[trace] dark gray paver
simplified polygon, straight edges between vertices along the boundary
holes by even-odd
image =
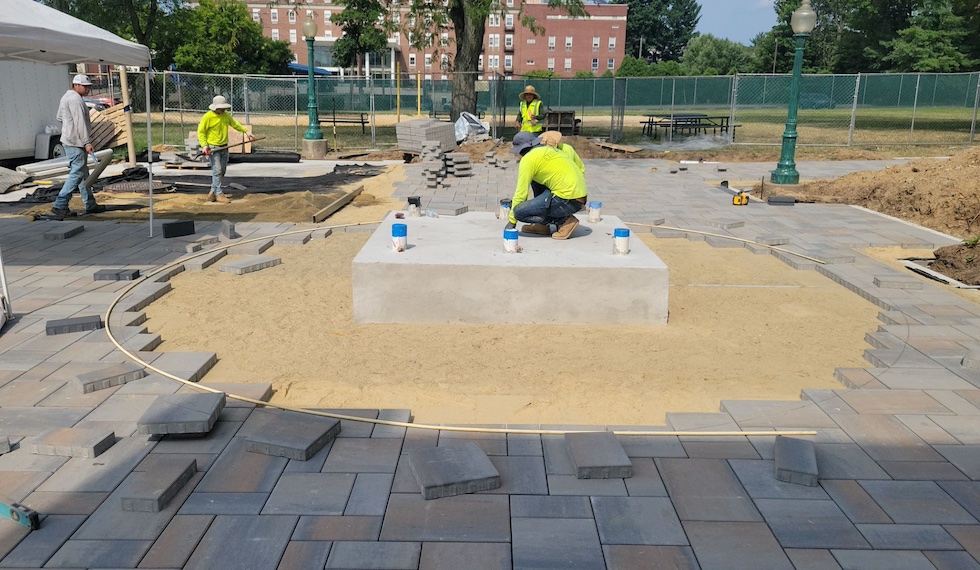
[[[793,566],[768,527],[765,523],[685,521],[684,528],[702,570],[740,568],[793,569]]]
[[[55,455],[71,457],[90,458],[97,457],[114,445],[116,440],[114,432],[102,429],[76,428],[54,428],[36,436],[30,443],[31,453],[39,455]]]
[[[394,541],[417,541],[498,542],[511,540],[508,497],[482,494],[448,497],[437,500],[427,501],[418,494],[394,493],[390,496],[380,539]]]
[[[332,542],[314,541],[301,541],[291,540],[288,544],[278,567],[281,570],[287,570],[293,568],[323,568],[326,562],[330,550],[332,546]]]
[[[687,441],[682,438],[681,443],[689,458],[720,459],[760,459],[759,454],[748,440],[738,441]]]
[[[977,520],[959,505],[934,482],[930,481],[860,481],[861,485],[868,493],[896,523],[921,524],[977,524]]]
[[[938,570],[976,570],[980,569],[980,564],[969,553],[962,551],[923,551],[923,553],[935,567]]]
[[[860,533],[833,501],[820,500],[758,499],[756,504],[783,548],[869,548],[868,544]]]
[[[216,568],[248,568],[256,570],[276,569],[297,521],[297,516],[217,516],[184,567],[185,570],[212,570]]]
[[[79,540],[71,539],[46,563],[45,568],[75,568],[79,566],[91,568],[133,568],[152,545],[152,541],[116,540]]]
[[[89,316],[84,316],[46,321],[45,330],[48,336],[95,330],[105,328],[101,315],[91,315]]]
[[[871,458],[876,460],[913,461],[938,461],[942,458],[927,444],[920,439],[898,420],[891,416],[878,415],[838,414],[833,418],[841,427]],[[822,466],[822,462],[818,452],[818,463]]]
[[[483,492],[497,494],[543,495],[548,493],[547,477],[545,473],[543,458],[531,456],[490,456],[489,460],[500,474],[501,486],[495,489]]]
[[[818,466],[813,442],[806,439],[777,436],[775,440],[774,452],[775,466],[775,478],[780,481],[812,487],[818,485]]]
[[[179,568],[183,566],[214,519],[213,515],[176,515],[170,522],[140,562],[139,568]]]
[[[457,570],[461,568],[476,570],[508,570],[512,569],[511,556],[511,549],[509,544],[494,543],[449,543],[427,542],[422,544],[421,555],[419,563],[419,570]]]
[[[95,272],[93,276],[93,280],[98,281],[130,281],[139,278],[140,274],[139,269],[102,269]]]
[[[0,408],[0,430],[9,437],[18,436],[33,436],[56,426],[70,427],[74,425],[88,414],[91,410],[85,409],[55,408],[23,407],[11,407],[5,406]]]
[[[668,458],[656,460],[657,466],[680,520],[725,521],[739,521],[754,522],[761,521],[761,516],[726,461],[717,459],[680,459]]]
[[[97,461],[81,458],[72,458],[43,482],[38,488],[39,491],[50,492],[112,492],[130,474],[135,466],[140,463],[153,447],[153,443],[139,438],[123,438],[99,457]]]
[[[883,461],[878,463],[894,480],[964,480],[968,478],[949,462],[901,462]]]
[[[887,473],[857,444],[818,444],[814,444],[821,479],[890,479]]]
[[[656,496],[663,497],[667,496],[667,492],[653,459],[649,458],[635,458],[632,460],[633,466],[633,476],[624,481],[626,485],[628,496]]]
[[[271,416],[263,424],[262,429],[246,435],[246,447],[248,451],[304,461],[310,458],[341,432],[340,420],[315,416],[287,411],[257,411],[255,414],[263,414]]]
[[[461,445],[412,450],[406,453],[410,466],[425,499],[433,499],[500,488],[500,474],[483,451],[474,443],[468,442]]]
[[[603,550],[607,570],[651,570],[663,568],[668,568],[678,570],[696,570],[700,568],[691,547],[663,546],[621,545],[604,545]]]
[[[194,222],[191,220],[176,220],[162,223],[163,238],[172,238],[195,234]]]
[[[9,567],[40,568],[55,554],[85,520],[85,515],[49,515],[44,518],[43,523],[44,531],[34,530],[20,541],[2,560],[0,566]],[[6,519],[0,519],[4,525],[19,526]]]
[[[355,541],[378,540],[381,531],[382,517],[378,516],[302,516],[292,536],[293,540],[339,541]]]
[[[601,543],[606,544],[677,545],[687,545],[688,541],[675,512],[670,500],[666,498],[642,497],[593,497],[591,500]]]
[[[195,490],[198,493],[234,493],[271,492],[283,471],[288,460],[284,458],[252,453],[245,451],[245,442],[243,438],[234,438],[219,456]]]
[[[241,237],[238,233],[235,228],[235,224],[227,220],[223,220],[221,223],[221,235],[228,239],[237,239]]]
[[[935,445],[934,449],[939,452],[949,461],[965,474],[973,480],[980,480],[980,445]]]
[[[37,512],[47,515],[61,514],[72,515],[91,515],[105,499],[109,493],[78,493],[56,492],[33,492],[21,503]]]
[[[628,494],[625,483],[626,479],[579,479],[572,475],[547,475],[549,494],[554,495],[577,495],[600,496],[627,496]]]
[[[604,566],[603,554],[595,524],[592,520],[572,519],[514,518],[513,523],[513,539],[512,543],[514,568],[590,569],[600,568]]]
[[[416,542],[334,542],[327,560],[326,569],[369,569],[384,568],[394,570],[415,570],[418,566],[421,550],[421,544]]]
[[[67,239],[84,232],[84,226],[81,224],[67,224],[63,225],[59,224],[57,228],[43,233],[43,238],[46,240],[58,240]]]
[[[392,439],[348,438],[341,437],[335,440],[323,468],[323,472],[334,472],[357,473],[367,472],[382,473],[394,473],[401,450],[401,440]],[[346,428],[342,428],[342,433],[346,433]]]
[[[243,493],[223,492],[213,493],[194,492],[184,501],[179,510],[179,514],[194,515],[259,515],[269,496],[268,492]]]
[[[844,570],[934,570],[934,566],[921,552],[905,550],[893,550],[887,551],[883,550],[867,551],[845,550],[832,550],[833,554],[837,561]]]
[[[582,496],[539,496],[513,495],[509,498],[511,502],[511,517],[519,518],[593,518],[593,512],[591,503],[588,497]]]
[[[900,549],[915,550],[929,549],[934,550],[958,550],[963,547],[955,540],[939,525],[880,524],[858,524],[857,527],[874,549],[896,550]]]
[[[82,393],[89,393],[134,381],[145,377],[146,373],[142,366],[132,362],[124,362],[89,372],[78,374],[73,380],[76,387]]]
[[[741,483],[751,498],[820,499],[828,499],[827,495],[821,488],[798,485],[777,480],[773,460],[729,460],[730,465]]]
[[[343,514],[348,515],[383,516],[387,505],[388,496],[391,491],[394,476],[390,474],[382,474],[362,473],[357,475]]]
[[[835,502],[853,523],[892,523],[891,519],[861,486],[857,481],[843,480],[830,481],[826,480],[821,482],[821,485]]]
[[[577,478],[582,479],[594,479],[627,478],[632,475],[632,463],[616,436],[611,432],[594,432],[590,433],[571,433],[564,436],[566,448]]]
[[[196,394],[176,394],[159,396],[138,421],[138,433],[145,435],[185,434],[204,434],[211,430],[225,404],[225,395],[221,393],[200,393]]]
[[[352,474],[334,473],[284,473],[279,478],[262,512],[264,514],[303,514],[342,515],[356,477]]]
[[[167,462],[161,462],[153,470],[134,473],[134,478],[128,490],[121,497],[121,508],[125,511],[158,512],[164,509],[194,475],[197,471],[196,459],[187,457],[179,458],[174,457]]]
[[[829,549],[785,549],[784,551],[794,565],[797,570],[840,570],[840,566]]]

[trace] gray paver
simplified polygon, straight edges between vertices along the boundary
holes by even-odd
[[[829,549],[785,549],[784,551],[794,565],[797,570],[840,570],[840,566]]]
[[[279,265],[282,259],[269,256],[256,255],[254,256],[223,263],[217,268],[221,271],[231,273],[237,275],[243,275]]]
[[[387,505],[388,496],[391,491],[394,476],[390,474],[382,474],[362,473],[357,475],[346,506],[343,515],[383,516]]]
[[[492,543],[448,543],[429,542],[423,543],[419,565],[419,570],[457,570],[461,568],[476,570],[508,570],[512,568],[510,546],[506,544]]]
[[[601,542],[605,544],[676,545],[687,545],[688,541],[669,498],[647,497],[593,497],[591,501]]]
[[[812,487],[817,485],[819,473],[814,445],[812,441],[799,438],[777,436],[775,440],[774,454],[775,464],[775,476],[777,480]]]
[[[224,449],[195,490],[201,493],[232,493],[271,492],[284,469],[288,460],[284,458],[246,452],[244,438],[234,438]]]
[[[860,533],[833,501],[820,500],[758,499],[756,504],[783,548],[869,548],[868,544]]]
[[[511,503],[511,515],[515,518],[593,518],[593,512],[591,503],[588,497],[582,496],[542,496],[514,495],[510,497]]]
[[[278,568],[285,570],[289,568],[324,568],[332,543],[320,541],[301,541],[291,540],[288,544],[281,560]]]
[[[776,478],[775,462],[771,460],[729,460],[730,465],[751,498],[820,499],[828,499],[827,495],[821,488],[799,485],[785,482]]]
[[[518,518],[513,520],[513,563],[515,568],[593,569],[603,567],[604,563],[603,554],[595,524],[591,521],[582,519],[522,519]]]
[[[100,315],[91,315],[89,316],[71,317],[69,318],[46,321],[45,330],[48,336],[96,330],[104,328],[104,323]]]
[[[246,436],[246,447],[248,451],[304,461],[310,458],[337,436],[341,430],[341,425],[339,420],[286,411],[271,411],[266,413],[271,416],[263,425],[263,429]]]
[[[71,457],[92,458],[97,457],[114,445],[116,440],[114,432],[101,429],[89,429],[77,428],[54,428],[36,436],[30,443],[31,452],[38,455],[55,455]]]
[[[216,568],[227,568],[276,569],[297,520],[297,516],[217,516],[183,568],[187,570],[212,570]]]
[[[179,394],[159,396],[138,421],[138,433],[145,435],[187,434],[204,434],[211,430],[225,404],[225,393],[200,393],[198,394]]]
[[[365,569],[384,568],[394,570],[415,570],[418,566],[421,550],[421,544],[416,542],[336,542],[332,547],[327,561],[326,568],[331,569]]]
[[[116,540],[100,540],[96,541],[72,539],[65,543],[51,559],[44,565],[48,568],[71,568],[80,565],[91,568],[132,568],[136,565],[151,545],[152,541]]]
[[[567,452],[574,468],[576,477],[580,479],[594,479],[627,478],[632,476],[632,463],[616,436],[611,432],[593,432],[591,433],[571,433],[564,436]]]
[[[670,458],[655,460],[661,476],[681,520],[724,521],[738,521],[755,522],[762,518],[726,461],[714,459],[678,459]]]
[[[859,524],[857,527],[874,549],[897,550],[901,549],[916,550],[958,550],[962,547],[939,525],[883,524]]]
[[[861,486],[857,481],[848,480],[828,481],[821,481],[821,485],[850,520],[855,523],[892,523],[891,519]]]
[[[468,442],[461,445],[414,450],[407,452],[409,464],[425,499],[433,499],[499,488],[501,483],[499,473],[487,456],[475,443]]]
[[[143,367],[133,362],[124,362],[93,371],[79,374],[73,380],[75,387],[82,393],[89,393],[134,381],[147,376]]]
[[[338,438],[334,443],[323,468],[323,472],[335,472],[358,473],[366,472],[381,473],[394,473],[400,453],[402,441],[390,439],[364,439]]]
[[[661,568],[669,568],[679,570],[696,570],[700,568],[691,547],[663,546],[620,545],[604,545],[603,550],[607,570],[653,570]]]
[[[183,566],[214,519],[213,515],[175,515],[171,521],[140,562],[140,568],[179,568]]]
[[[684,523],[684,528],[702,570],[740,568],[793,569],[793,566],[765,523],[688,521]]]
[[[44,518],[43,523],[44,532],[33,531],[17,544],[8,555],[2,558],[2,566],[9,567],[40,568],[62,545],[77,529],[85,521],[85,516],[73,515],[51,515]],[[9,520],[5,520],[4,525],[13,524]]]
[[[378,516],[348,516],[302,516],[292,536],[293,540],[338,541],[355,541],[378,540],[381,531],[382,517]]]
[[[515,494],[530,495],[539,494],[543,495],[548,493],[547,477],[544,468],[543,458],[530,456],[490,456],[489,460],[500,474],[501,485],[496,489],[481,492],[497,494]]]
[[[269,492],[255,493],[244,493],[222,492],[216,493],[194,492],[184,501],[178,513],[182,515],[259,515],[269,496]]]
[[[917,551],[899,550],[884,551],[878,550],[872,551],[834,550],[833,555],[844,570],[872,569],[891,570],[931,570],[935,568],[923,554]]]
[[[196,459],[184,457],[172,459],[153,470],[134,473],[134,479],[129,488],[121,497],[121,508],[125,511],[156,512],[163,510],[193,476],[197,470]]]
[[[57,229],[45,232],[42,237],[46,240],[61,240],[70,238],[83,232],[85,227],[81,224],[70,224],[68,225],[60,225]]]
[[[861,481],[861,485],[867,492],[896,523],[919,524],[977,524],[977,520],[945,493],[934,481]]]
[[[352,474],[340,473],[284,473],[279,478],[261,514],[338,515],[342,515],[356,477]]]
[[[426,502],[419,494],[393,493],[390,497],[382,529],[381,539],[393,541],[426,541],[493,542],[508,541],[512,538],[507,496],[477,494],[461,495]]]

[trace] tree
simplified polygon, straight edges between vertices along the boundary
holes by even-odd
[[[683,65],[695,74],[714,75],[720,70],[739,70],[743,72],[751,71],[752,65],[752,53],[750,48],[739,43],[724,39],[719,39],[709,33],[692,38],[685,48],[680,60]]]
[[[555,78],[560,78],[560,75],[553,71],[549,70],[533,70],[524,74],[524,78],[544,78],[548,79]]]
[[[345,34],[332,46],[332,53],[335,63],[341,67],[351,67],[356,65],[358,75],[362,75],[363,54],[381,51],[387,46],[387,32],[378,26],[378,22],[383,20],[382,6],[374,0],[337,0],[345,6],[344,10],[331,16],[331,21],[337,24],[343,28]]]
[[[625,56],[616,72],[616,77],[645,77],[651,75],[649,65],[641,59]]]
[[[579,70],[574,73],[573,78],[578,79],[590,79],[595,78],[594,74],[590,71]]]
[[[174,61],[179,69],[190,72],[225,73],[281,74],[286,72],[287,65],[292,59],[292,53],[285,42],[271,40],[263,36],[261,26],[250,18],[246,4],[234,0],[202,0],[190,19],[182,45],[176,50]]]
[[[892,65],[888,71],[907,72],[955,72],[970,68],[977,63],[971,60],[958,47],[968,35],[964,18],[954,15],[948,1],[929,0],[925,6],[911,17],[910,26],[898,32],[898,37],[892,40],[882,42],[882,46],[889,52],[881,60]]]
[[[476,113],[476,75],[484,37],[486,21],[490,14],[501,10],[501,4],[496,0],[409,0],[407,22],[401,27],[408,36],[410,47],[417,49],[424,49],[436,46],[448,50],[448,43],[441,34],[452,30],[455,44],[455,53],[448,65],[452,72],[452,120],[456,119],[461,111]],[[588,16],[581,0],[549,0],[549,6],[561,9],[573,17]],[[401,0],[371,0],[378,3],[390,22],[403,5]],[[535,34],[543,33],[543,28],[524,11],[522,2],[516,19]]]
[[[684,48],[693,36],[700,17],[700,6],[696,0],[625,0],[629,7],[629,13],[626,29],[626,53],[640,55],[642,59],[651,59],[655,61],[679,59]],[[622,4],[623,0],[616,0]]]

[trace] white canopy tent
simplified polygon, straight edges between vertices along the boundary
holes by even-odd
[[[92,63],[144,67],[149,70],[151,63],[149,48],[143,45],[128,41],[102,29],[32,0],[0,0],[0,59],[24,61],[51,64]],[[147,113],[146,117],[150,198],[150,238],[153,234],[153,186],[151,120],[149,106],[150,86],[149,71],[145,76],[145,84]]]

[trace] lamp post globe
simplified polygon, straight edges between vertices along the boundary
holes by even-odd
[[[810,4],[810,0],[803,0],[801,5],[791,16],[791,27],[794,33],[795,47],[795,54],[793,72],[790,85],[789,101],[787,119],[782,139],[782,147],[779,161],[776,169],[771,172],[771,182],[777,184],[798,184],[800,175],[796,169],[795,158],[795,152],[797,137],[797,116],[804,47],[806,39],[810,34],[816,25],[817,16]]]
[[[304,139],[309,140],[318,140],[323,138],[319,125],[317,104],[316,101],[316,87],[314,75],[314,43],[318,27],[311,14],[306,19],[302,25],[302,29],[308,48],[308,84],[307,88],[308,100],[308,127],[304,135]]]

